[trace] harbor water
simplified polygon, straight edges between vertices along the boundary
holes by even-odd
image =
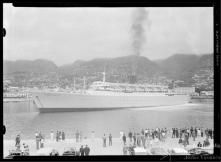
[[[102,137],[104,133],[107,134],[111,133],[113,137],[120,137],[120,131],[126,132],[131,131],[139,131],[142,129],[159,127],[160,128],[165,128],[170,129],[174,127],[180,128],[191,127],[213,128],[213,118],[214,106],[212,102],[200,103],[189,103],[181,105],[171,106],[156,107],[140,108],[120,109],[100,111],[78,112],[56,113],[39,113],[38,110],[30,100],[25,102],[4,102],[4,115],[3,113],[4,124],[6,128],[6,134],[4,135],[4,139],[15,139],[16,135],[20,134],[22,139],[35,139],[35,131],[41,131],[48,139],[51,131],[64,131],[66,134],[66,138],[74,138],[75,133],[77,130],[82,131],[83,137],[90,137],[93,130],[96,138]]]

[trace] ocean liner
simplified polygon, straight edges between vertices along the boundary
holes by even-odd
[[[79,92],[74,91],[72,92],[60,92],[38,91],[32,92],[33,100],[35,104],[38,108],[41,113],[52,112],[63,112],[80,111],[103,110],[109,109],[132,108],[155,107],[162,106],[166,106],[183,104],[189,102],[189,95],[179,95],[175,93],[170,89],[166,86],[159,85],[141,84],[112,83],[105,81],[105,71],[103,74],[103,81],[98,81],[94,82],[90,85],[89,89]],[[84,88],[85,86],[85,78],[84,80]]]

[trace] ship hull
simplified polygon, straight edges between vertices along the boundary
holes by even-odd
[[[44,113],[49,112],[62,112],[83,111],[87,111],[108,110],[112,109],[133,108],[147,107],[166,106],[183,104],[189,102],[189,97],[185,95],[177,95],[171,96],[163,95],[159,96],[155,95],[150,96],[148,95],[135,95],[131,94],[121,95],[100,95],[82,94],[78,94],[56,93],[45,93],[39,92],[41,93],[32,93],[34,101],[40,112]]]

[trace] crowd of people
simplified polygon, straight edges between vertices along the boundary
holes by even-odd
[[[214,139],[213,138],[214,131],[211,129],[205,129],[205,130],[204,132],[202,128],[200,128],[194,127],[196,128],[190,127],[192,128],[172,128],[172,138],[182,138],[186,133],[188,137],[192,137],[195,142],[195,138],[199,137],[203,137],[206,136],[208,138]]]
[[[82,142],[83,136],[83,135],[82,131],[77,130],[75,134],[76,142]]]
[[[22,148],[21,147],[21,136],[19,135],[17,135],[15,139],[15,143],[16,151],[20,151],[21,153],[21,155],[29,155],[29,148],[27,144],[23,143]],[[37,132],[35,133],[36,141],[36,149],[39,150],[40,148],[44,148],[44,143],[45,137],[41,132]],[[80,148],[78,149],[80,150],[75,150],[75,153],[73,153],[77,156],[89,156],[90,150],[89,146],[87,145],[85,145],[85,148],[82,144]],[[65,139],[65,133],[60,131],[57,131],[56,134],[56,140],[57,142],[66,140]],[[76,142],[82,141],[82,138],[79,136],[83,134],[78,131],[76,133]],[[54,148],[50,154],[50,156],[57,156],[60,154]],[[52,130],[50,134],[50,138],[53,142],[54,138],[54,134]]]
[[[87,144],[84,148],[82,144],[79,150],[81,156],[89,156],[90,150],[90,149]]]
[[[65,141],[66,135],[64,131],[56,131],[55,137],[56,141],[57,142],[61,141]],[[75,136],[73,136],[75,140],[76,138],[76,142],[82,142],[83,136],[83,135],[82,131],[77,130],[74,135]],[[54,139],[54,133],[52,130],[50,133],[50,138],[52,142]]]
[[[126,134],[124,132],[120,132],[120,135],[124,145],[127,143],[127,139],[130,141],[128,141],[130,144],[131,145],[139,147],[143,147],[146,148],[148,142],[151,142],[151,140],[160,141],[164,142],[168,133],[168,130],[165,128],[159,129],[161,128],[157,128],[155,129],[143,129],[139,132],[135,132],[129,131],[127,137]]]
[[[134,148],[139,147],[143,147],[145,150],[147,147],[151,147],[154,144],[161,142],[166,142],[164,141],[168,138],[173,138],[171,139],[177,138],[179,144],[183,145],[185,147],[190,144],[189,140],[191,137],[192,141],[195,141],[199,137],[201,141],[203,137],[203,141],[198,142],[197,147],[205,147],[210,145],[209,139],[213,139],[214,137],[214,131],[211,129],[207,129],[203,130],[202,128],[192,127],[189,128],[173,128],[170,130],[166,129],[168,128],[164,128],[148,129],[150,128],[142,129],[137,132],[133,131],[125,132],[120,132],[120,139],[122,140],[123,148],[123,154],[126,155],[128,154],[133,155],[134,153]],[[36,149],[39,150],[39,149],[44,147],[45,137],[41,132],[36,132],[35,136],[36,138]],[[109,133],[106,135],[105,133],[102,137],[103,145],[103,147],[112,146],[112,135],[113,134]],[[78,152],[79,156],[88,156],[90,152],[90,148],[86,144],[85,147],[82,145],[77,152]],[[55,136],[56,142],[63,141],[65,141],[65,133],[62,131],[56,131],[56,135]],[[82,131],[77,130],[74,135],[74,141],[76,138],[76,143],[81,143],[83,139],[83,135]],[[20,150],[21,144],[21,139],[20,135],[17,135],[15,141],[15,146],[16,146],[18,150]],[[54,134],[52,130],[50,133],[50,137],[51,141],[54,141]],[[28,146],[24,143],[23,144],[23,150],[29,151],[29,150]],[[92,131],[92,134],[91,139],[93,140],[95,135],[95,131]]]
[[[166,138],[170,137],[170,134],[172,134],[171,137],[174,138],[178,138],[178,144],[182,144],[186,147],[189,143],[189,138],[192,138],[194,142],[195,140],[195,139],[200,137],[205,139],[202,145],[200,141],[197,146],[199,147],[200,146],[205,147],[210,145],[209,138],[213,139],[215,137],[213,137],[214,132],[212,129],[208,129],[202,130],[204,129],[195,127],[196,128],[191,127],[189,128],[174,128],[170,131],[166,128],[147,129],[143,129],[139,132],[133,132],[129,131],[127,137],[124,132],[120,132],[121,138],[123,142],[123,151],[125,155],[125,151],[128,146],[126,146],[127,140],[128,138],[129,142],[129,147],[130,149],[136,147],[141,147],[145,148],[152,145],[154,141],[154,143],[161,142],[165,142]]]
[[[65,141],[65,133],[62,131],[56,131],[56,142],[63,141]],[[52,138],[52,140],[53,140],[53,139]]]
[[[55,136],[56,142],[63,141],[65,141],[65,133],[62,131],[56,131],[56,135]],[[54,133],[52,130],[50,133],[50,137],[51,141],[54,141]]]
[[[194,142],[196,140],[194,139],[201,137],[201,138],[206,137],[206,138],[203,142],[203,144],[202,145],[200,141],[197,145],[199,147],[203,147],[208,146],[210,145],[209,140],[209,138],[213,139],[214,133],[212,129],[205,129],[205,131],[204,132],[202,128],[200,128],[194,127],[196,128],[190,127],[192,128],[185,128],[181,129],[176,128],[172,128],[172,138],[179,138],[179,142],[177,143],[182,144],[186,147],[188,144],[189,146],[189,138],[192,138]]]

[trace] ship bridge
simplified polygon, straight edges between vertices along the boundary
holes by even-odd
[[[94,82],[93,83],[90,87],[90,90],[101,91],[119,91],[124,92],[122,91],[134,92],[138,92],[157,93],[166,93],[168,92],[168,88],[167,86],[159,85],[153,85],[145,84],[147,85],[136,84],[118,83],[113,83],[98,81]]]

